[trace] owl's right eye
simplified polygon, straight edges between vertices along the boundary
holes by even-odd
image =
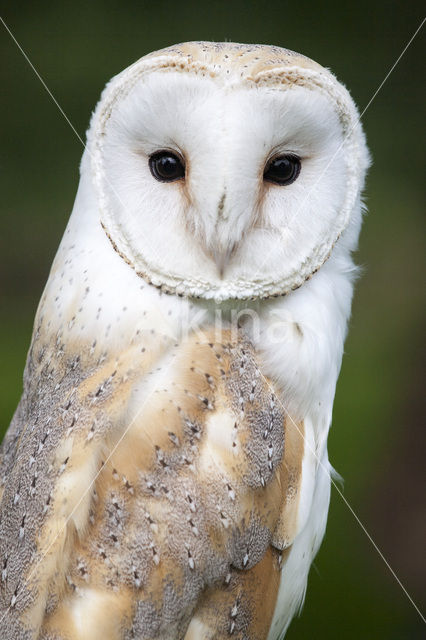
[[[151,173],[156,180],[163,182],[172,182],[181,179],[185,176],[185,167],[181,158],[177,155],[169,151],[165,150],[156,152],[149,157],[149,165]]]
[[[287,154],[273,158],[268,164],[264,172],[264,180],[283,186],[288,185],[295,181],[299,175],[301,168],[301,161],[299,157],[294,154]]]

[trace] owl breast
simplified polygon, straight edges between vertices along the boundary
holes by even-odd
[[[118,357],[102,354],[94,367],[69,352],[54,355],[36,340],[31,353],[32,379],[48,379],[49,366],[62,370],[62,388],[53,387],[36,394],[25,410],[45,421],[46,429],[22,433],[19,449],[20,460],[5,491],[4,505],[20,487],[22,497],[2,525],[13,541],[4,540],[4,558],[17,554],[22,564],[9,574],[4,591],[4,606],[18,637],[63,638],[204,638],[223,637],[266,638],[278,592],[283,549],[287,546],[294,525],[303,449],[301,431],[289,426],[275,387],[263,374],[252,345],[241,334],[225,330],[220,333],[205,330],[180,343],[137,341]],[[25,487],[37,469],[49,469],[31,506]],[[13,530],[30,511],[23,537]],[[59,391],[60,402],[52,411],[52,402]],[[34,440],[45,438],[41,449]]]

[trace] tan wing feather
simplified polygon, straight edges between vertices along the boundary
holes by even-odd
[[[269,382],[261,375],[252,346],[242,337],[225,330],[218,338],[212,333],[192,337],[179,346],[165,343],[147,349],[135,344],[119,358],[107,355],[94,369],[83,372],[75,390],[61,395],[62,416],[54,412],[60,434],[45,461],[52,479],[48,509],[37,530],[26,533],[32,553],[25,561],[12,608],[4,597],[12,638],[140,638],[149,639],[182,638],[200,625],[206,627],[206,638],[220,637],[221,629],[259,639],[266,636],[277,595],[281,555],[270,545],[288,546],[297,502],[297,481],[303,450],[295,441],[295,431],[289,426]],[[79,414],[77,419],[69,418],[71,406]],[[6,518],[6,530],[17,520]],[[10,498],[8,486],[2,508]],[[30,447],[22,449],[29,460]],[[15,584],[6,584],[10,593]]]

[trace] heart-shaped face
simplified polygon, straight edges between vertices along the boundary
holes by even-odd
[[[92,121],[89,147],[104,229],[117,251],[143,278],[170,293],[221,300],[269,297],[284,294],[302,285],[325,262],[358,205],[368,158],[355,106],[345,88],[328,71],[303,56],[276,47],[227,44],[188,43],[145,56],[111,81],[104,93]]]

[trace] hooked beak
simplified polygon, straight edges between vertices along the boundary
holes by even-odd
[[[226,249],[212,249],[212,256],[216,265],[220,278],[222,279],[226,268],[234,252],[236,244],[234,243],[232,246]]]

